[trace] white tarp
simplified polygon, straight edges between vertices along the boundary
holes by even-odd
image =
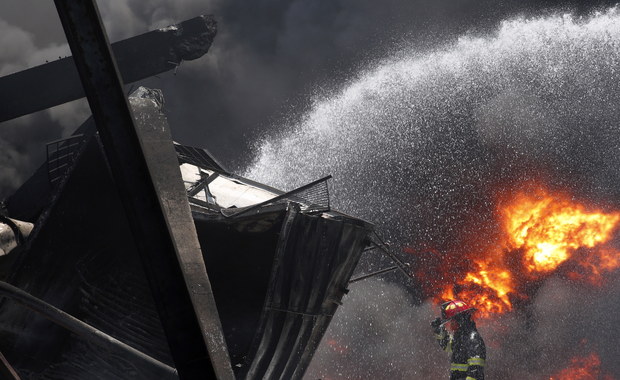
[[[209,191],[214,199],[209,199],[207,192],[203,189],[193,197],[211,204],[214,203],[223,208],[228,208],[234,206],[239,208],[254,205],[276,197],[278,194],[265,190],[244,182],[240,179],[232,178],[220,173],[208,186]],[[180,166],[183,179],[186,189],[189,189],[201,180],[201,172],[211,175],[215,172],[207,169],[203,169],[191,164],[185,163]]]

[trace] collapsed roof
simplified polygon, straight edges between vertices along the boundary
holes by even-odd
[[[326,178],[288,193],[242,178],[223,169],[205,150],[173,144],[167,122],[160,108],[161,93],[141,88],[127,103],[119,73],[94,3],[57,0],[56,3],[93,116],[73,136],[48,144],[48,161],[8,201],[9,216],[35,224],[20,253],[0,258],[0,273],[9,284],[0,281],[2,295],[19,302],[0,304],[0,350],[19,374],[25,377],[76,379],[143,378],[300,379],[343,296],[360,254],[370,242],[371,224],[330,210]],[[178,44],[174,37],[163,43],[177,55],[172,64],[204,54],[216,32],[208,17],[201,17],[196,24],[204,44]],[[3,116],[3,120],[66,101],[65,91],[54,92],[49,99],[20,100],[21,112]],[[24,78],[47,77],[58,64],[0,79],[19,85]],[[162,58],[150,56],[141,68],[135,59],[127,64],[145,76],[151,75],[150,62]],[[156,32],[176,36],[185,23]],[[130,77],[120,66],[124,81]],[[171,68],[164,62],[157,70]],[[37,313],[22,308],[25,304]]]
[[[305,194],[314,194],[307,188],[287,193],[230,173],[205,150],[174,143],[177,161],[215,298],[232,367],[238,379],[288,379],[301,378],[346,291],[348,282],[372,231],[370,224],[330,210],[326,178],[311,185],[323,198],[306,199]],[[75,136],[55,142],[47,163],[8,200],[9,213],[37,223],[37,229],[28,250],[0,263],[0,268],[10,274],[9,282],[169,366],[174,366],[148,284],[135,249],[136,242],[129,229],[108,163],[91,119],[80,128]],[[129,368],[132,378],[162,377],[158,369],[130,359],[110,360],[110,354],[19,306],[5,303],[0,309],[0,327],[5,338],[0,349],[21,374],[35,374],[41,378],[122,378]],[[137,103],[160,116],[156,92],[140,89],[130,101],[135,108]],[[57,171],[57,157],[68,155],[72,159]],[[143,107],[140,116],[153,120]]]

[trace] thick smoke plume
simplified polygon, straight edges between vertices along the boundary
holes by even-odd
[[[309,112],[286,125],[287,131],[258,144],[259,157],[244,175],[279,187],[292,188],[329,173],[334,174],[333,197],[335,208],[377,223],[377,229],[391,240],[394,248],[413,247],[459,254],[465,236],[489,237],[494,229],[492,215],[497,194],[516,190],[532,180],[571,193],[576,198],[606,209],[620,208],[620,170],[615,163],[620,155],[618,65],[620,58],[620,12],[613,8],[586,18],[568,14],[506,21],[495,33],[485,37],[463,36],[456,44],[428,53],[402,51],[351,81],[343,90],[317,97]],[[618,323],[618,308],[610,302],[619,291],[617,274],[606,287],[592,289],[555,276],[547,280],[526,304],[518,310],[483,323],[481,328],[489,346],[489,372],[494,379],[547,378],[569,364],[571,356],[596,351],[601,355],[601,368],[616,377],[620,376],[613,339],[600,331]],[[307,378],[382,378],[387,365],[397,365],[393,378],[440,378],[427,372],[428,363],[436,363],[433,344],[421,339],[432,314],[420,296],[415,291],[406,296],[398,287],[373,283],[360,287],[360,299],[349,297],[355,305],[343,307],[321,348]],[[393,297],[400,298],[403,311],[384,313]],[[403,334],[410,337],[412,344],[381,344],[400,339]],[[372,320],[376,323],[364,330],[358,326]],[[384,288],[378,296],[376,286]]]
[[[1,125],[2,131],[0,137],[0,198],[7,196],[19,186],[31,174],[35,167],[44,162],[45,148],[46,143],[57,139],[62,135],[67,133],[65,129],[72,131],[85,120],[89,113],[84,102],[74,102],[47,111],[6,122]],[[2,76],[44,63],[48,60],[52,60],[69,55],[69,49],[66,43],[47,42],[42,46],[38,44],[33,34],[5,20],[0,17],[0,76]],[[23,86],[19,91],[30,91],[34,92],[38,90],[36,86]]]
[[[396,45],[413,45],[428,47],[471,29],[478,31],[487,29],[506,15],[552,6],[577,6],[580,1],[538,0],[451,0],[438,2],[393,0],[377,1],[318,0],[310,2],[294,0],[185,0],[181,1],[99,0],[98,4],[110,41],[116,41],[204,14],[213,14],[218,22],[218,35],[208,55],[200,60],[182,63],[175,73],[167,73],[135,85],[162,89],[166,99],[165,111],[172,127],[174,138],[181,143],[208,148],[225,164],[232,169],[248,163],[253,156],[247,146],[260,134],[271,129],[283,115],[303,110],[308,90],[317,86],[336,87],[359,67],[382,57]],[[0,76],[70,55],[53,2],[33,0],[0,1]],[[63,137],[73,132],[89,114],[86,102],[82,101],[41,113],[35,121],[26,121],[24,139],[36,128],[39,135],[51,134],[51,138],[31,147],[18,166],[14,160],[0,160],[2,166],[18,172],[21,179],[4,186],[0,198],[8,195],[43,162],[44,142]],[[7,140],[10,149],[23,151],[24,146]],[[19,91],[38,91],[35,87],[25,87]]]

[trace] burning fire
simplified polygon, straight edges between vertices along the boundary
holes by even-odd
[[[556,374],[551,376],[549,380],[600,380],[598,379],[607,380],[614,380],[612,376],[608,375],[603,375],[600,368],[601,362],[599,356],[594,352],[586,357],[575,357],[571,359],[571,363],[569,367],[564,369]]]
[[[504,210],[506,231],[508,235],[510,245],[515,248],[525,250],[524,259],[527,270],[531,272],[548,272],[556,269],[559,265],[568,260],[574,250],[583,247],[591,248],[608,241],[620,218],[620,213],[606,214],[599,212],[586,212],[584,206],[572,203],[566,199],[559,199],[546,194],[540,198],[521,194],[515,201]]]
[[[436,297],[436,301],[457,298],[462,298],[478,308],[482,317],[487,316],[491,313],[501,313],[512,310],[514,299],[527,299],[527,294],[523,290],[529,282],[542,279],[556,271],[564,264],[575,270],[566,273],[570,278],[584,280],[595,284],[600,282],[600,276],[605,272],[614,270],[620,266],[619,252],[605,244],[611,240],[620,220],[620,212],[607,213],[589,209],[582,204],[572,201],[568,196],[560,194],[551,194],[543,189],[534,194],[520,193],[498,208],[498,213],[503,229],[499,236],[499,244],[480,253],[468,254],[471,259],[469,269],[457,278],[454,284],[446,285],[442,292]]]

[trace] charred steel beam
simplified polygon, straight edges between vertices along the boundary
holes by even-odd
[[[165,216],[185,278],[187,286],[193,298],[192,300],[199,316],[212,361],[219,379],[229,379],[233,376],[226,344],[207,273],[190,208],[186,191],[179,168],[178,160],[166,118],[161,109],[162,105],[153,100],[147,90],[140,95],[130,97],[130,103],[135,116],[135,126],[143,152],[159,197],[160,204]],[[201,336],[197,335],[193,337],[199,344]],[[189,344],[190,340],[185,340],[183,344]]]
[[[172,368],[147,355],[82,321],[16,287],[4,282],[0,281],[0,296],[9,298],[39,314],[56,324],[72,332],[80,337],[109,351],[121,352],[129,357],[143,362],[150,366],[156,368],[160,371],[159,375],[166,379],[172,379],[176,378],[176,371]],[[0,375],[4,375],[1,367],[0,369]],[[9,366],[6,370],[13,370]],[[4,379],[7,377],[0,377]]]
[[[175,25],[153,31],[111,44],[124,83],[132,83],[176,68],[182,61],[196,59],[206,54],[216,33],[216,23],[211,16],[200,16]],[[0,105],[0,122],[8,120],[55,106],[84,97],[84,91],[72,57],[67,57],[49,63],[6,76],[0,78]]]
[[[177,160],[174,149],[163,146],[158,157],[148,157],[143,148],[134,124],[134,119],[123,90],[123,85],[94,0],[54,0],[83,85],[112,174],[146,274],[175,365],[181,379],[200,379],[207,378],[234,379],[213,295],[182,183],[170,172],[169,163]],[[166,172],[149,171],[149,164]],[[177,186],[186,204],[180,203]],[[177,165],[176,176],[181,177]],[[156,148],[145,149],[150,153]],[[166,173],[174,176],[166,179]]]

